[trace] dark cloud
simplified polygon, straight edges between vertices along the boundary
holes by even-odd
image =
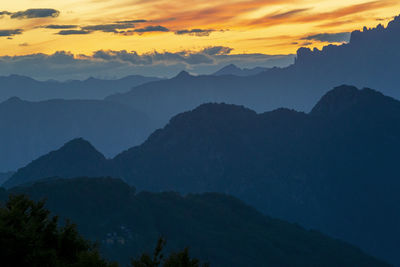
[[[22,34],[23,30],[21,29],[14,29],[10,30],[0,30],[0,37],[8,37],[16,35]]]
[[[291,17],[297,14],[302,13],[305,11],[309,10],[308,8],[305,8],[301,9],[296,9],[281,13],[275,13],[270,15],[265,18],[267,19],[282,19]]]
[[[142,23],[147,22],[147,20],[143,20],[144,19],[140,20],[132,20],[118,21],[114,22],[117,23],[124,23],[122,24],[127,23]]]
[[[62,35],[68,35],[89,34],[98,31],[109,33],[113,33],[123,35],[142,34],[148,32],[167,32],[170,30],[160,25],[156,26],[148,26],[144,28],[135,29],[135,22],[143,22],[146,20],[133,20],[131,21],[119,21],[115,23],[109,24],[90,25],[86,26],[70,25],[49,25],[43,26],[40,28],[55,29],[67,29],[58,32],[57,34]],[[70,29],[77,28],[81,28],[78,30],[67,30]]]
[[[302,38],[302,40],[313,40],[317,41],[333,43],[337,43],[348,42],[350,39],[351,33],[349,32],[343,32],[339,33],[324,33],[306,36],[307,37]]]
[[[124,29],[130,29],[135,27],[134,23],[128,22],[125,23],[119,22],[120,23],[110,24],[93,25],[81,27],[82,30],[91,31],[99,31],[106,32],[119,33],[118,29],[119,30]]]
[[[210,29],[193,29],[189,30],[185,29],[184,30],[180,30],[175,32],[175,34],[180,35],[188,35],[201,37],[205,36],[209,36],[210,34],[211,33],[215,31],[216,30]]]
[[[230,53],[233,49],[233,48],[221,46],[213,46],[211,47],[203,48],[202,53],[209,55],[225,55],[230,54]]]
[[[139,33],[154,32],[170,32],[168,31],[170,30],[165,27],[159,25],[157,26],[147,26],[147,27],[134,30],[134,32],[138,33],[141,34]]]
[[[26,42],[24,43],[19,44],[20,47],[25,47],[30,45]]]
[[[214,62],[214,60],[211,56],[206,54],[202,52],[183,51],[172,53],[174,52],[166,52],[160,53],[156,51],[151,53],[147,53],[140,55],[136,51],[129,52],[125,50],[118,51],[110,50],[100,50],[93,53],[93,58],[105,60],[110,61],[114,61],[127,62],[136,65],[168,64],[173,64],[180,63],[192,65],[201,64],[210,64]]]
[[[58,25],[50,24],[52,25],[41,26],[41,28],[52,29],[71,29],[79,27],[76,25]]]
[[[60,13],[58,10],[52,9],[28,9],[24,11],[14,12],[16,13],[10,13],[12,19],[28,19],[35,18],[58,17]]]
[[[57,33],[59,35],[83,35],[92,33],[90,31],[82,30],[62,30]]]
[[[11,15],[13,13],[6,11],[0,11],[0,18],[1,18],[6,15],[7,16]]]

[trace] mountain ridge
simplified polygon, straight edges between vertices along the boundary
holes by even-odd
[[[400,99],[400,92],[397,86],[400,82],[400,78],[396,72],[400,58],[400,54],[397,49],[400,45],[400,25],[400,20],[397,16],[386,28],[381,25],[374,28],[353,32],[350,42],[339,46],[329,45],[320,50],[318,49],[300,48],[297,52],[297,56],[294,64],[284,68],[273,68],[252,76],[208,76],[202,75],[184,79],[175,78],[134,87],[131,91],[123,94],[111,95],[105,99],[129,105],[147,114],[156,120],[159,127],[163,127],[170,118],[182,112],[193,109],[201,104],[211,102],[221,102],[239,105],[244,105],[260,113],[283,107],[300,111],[309,112],[317,101],[331,88],[341,84],[351,84],[361,88],[377,88],[386,95]],[[146,101],[153,104],[146,104]]]
[[[160,80],[160,78],[152,77],[148,77],[137,75],[130,75],[119,79],[109,80],[99,79],[91,77],[84,80],[79,80],[57,81],[55,80],[39,81],[30,77],[16,74],[12,74],[8,76],[0,76],[0,82],[2,85],[0,92],[0,102],[14,96],[30,101],[40,101],[58,98],[69,99],[95,99],[99,100],[111,94],[120,93],[128,91],[133,87],[149,82]]]
[[[400,148],[400,102],[390,97],[369,89],[358,90],[350,86],[342,86],[333,89],[317,102],[316,109],[309,113],[305,113],[283,108],[271,112],[257,113],[251,109],[230,104],[213,103],[201,105],[197,109],[177,115],[162,129],[156,131],[141,145],[125,150],[109,161],[111,167],[105,174],[123,179],[140,190],[170,190],[184,193],[197,192],[219,192],[231,194],[254,206],[264,213],[319,230],[359,246],[365,250],[397,264],[400,260],[394,250],[396,242],[400,241],[400,233],[395,232],[400,219],[396,204],[400,200],[397,192],[400,188],[400,184],[396,178],[397,168],[396,156]],[[52,177],[62,173],[53,172]]]
[[[212,74],[210,75],[219,76],[225,75],[244,76],[249,76],[258,74],[265,71],[269,70],[270,68],[261,67],[247,68],[239,68],[237,65],[233,64],[229,64]]]
[[[174,250],[189,246],[191,254],[215,266],[263,266],[267,263],[271,266],[308,266],[312,265],[337,266],[341,265],[380,266],[390,266],[385,263],[364,253],[359,249],[341,241],[333,239],[315,231],[306,230],[297,225],[292,224],[263,215],[234,197],[222,194],[212,193],[182,195],[172,192],[152,193],[146,192],[136,193],[135,189],[118,179],[106,178],[75,178],[73,179],[55,179],[36,183],[32,185],[14,188],[7,191],[0,191],[0,199],[5,200],[8,194],[25,194],[35,200],[47,199],[45,207],[62,218],[68,218],[78,225],[78,229],[85,237],[98,242],[103,255],[122,264],[128,264],[131,257],[137,257],[142,252],[151,250],[155,241],[160,235],[167,239],[167,250]]]

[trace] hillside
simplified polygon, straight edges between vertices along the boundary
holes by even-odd
[[[36,200],[46,198],[48,208],[63,218],[69,218],[78,225],[79,231],[88,238],[99,241],[101,245],[100,250],[108,257],[124,264],[131,258],[144,251],[151,251],[158,237],[163,236],[168,240],[167,249],[172,250],[181,249],[186,245],[190,246],[191,254],[210,262],[212,266],[379,266],[389,266],[384,263],[364,254],[360,250],[341,241],[335,240],[315,231],[308,231],[296,225],[264,216],[235,198],[217,193],[180,195],[176,193],[135,193],[135,189],[119,180],[108,178],[79,178],[77,179],[51,180],[37,183],[28,187],[18,187],[1,193],[3,200],[6,194],[24,193]]]
[[[6,181],[3,185],[5,187],[12,187],[16,185],[31,183],[43,177],[48,178],[48,177],[61,176],[67,178],[75,177],[76,172],[90,177],[103,176],[109,172],[108,160],[88,142],[80,138],[68,142],[57,151],[53,151],[35,160],[25,167],[18,170],[11,180]]]
[[[400,148],[400,102],[371,89],[359,89],[349,86],[340,86],[327,93],[308,114],[284,109],[259,114],[245,107],[223,104],[205,104],[193,110],[174,117],[166,127],[153,133],[147,141],[140,146],[126,150],[107,163],[111,166],[107,173],[122,178],[140,190],[162,191],[171,190],[184,193],[193,192],[220,192],[234,195],[266,214],[316,229],[359,246],[370,253],[396,264],[400,263],[396,248],[400,238],[399,228],[400,214],[398,207],[400,184],[397,178],[397,155]],[[27,177],[38,172],[42,163],[34,162],[26,168],[31,171],[22,175]],[[16,184],[16,177],[21,176],[23,169],[10,178],[9,183]],[[60,176],[65,173],[58,169],[50,176]],[[77,170],[73,175],[80,176],[81,172]],[[35,179],[46,177],[36,175]]]

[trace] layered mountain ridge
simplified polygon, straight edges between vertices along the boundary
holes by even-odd
[[[142,145],[127,150],[106,162],[104,174],[121,178],[141,190],[161,191],[170,190],[186,193],[193,192],[222,192],[238,197],[266,214],[316,229],[359,246],[368,252],[396,264],[400,262],[395,248],[400,239],[398,228],[400,217],[398,208],[400,184],[397,178],[397,156],[400,149],[400,102],[370,89],[359,90],[351,86],[340,86],[327,93],[308,114],[287,109],[282,109],[258,114],[248,108],[226,104],[204,104],[193,110],[174,117],[166,127],[153,133]],[[41,163],[33,162],[19,171],[5,184],[9,187],[18,184],[17,177],[24,177],[26,183],[46,177],[39,175],[42,165],[52,165],[49,160]],[[48,176],[64,176],[63,169],[54,168],[51,172],[44,172]],[[74,176],[83,175],[78,170]]]
[[[138,75],[132,75],[114,80],[109,80],[93,78],[89,78],[85,80],[53,81],[55,80],[43,81],[39,81],[26,76],[12,74],[8,76],[0,76],[0,82],[1,86],[0,93],[0,102],[12,97],[18,97],[25,100],[32,101],[40,101],[58,98],[65,99],[95,99],[99,100],[111,94],[120,93],[129,91],[133,87],[149,82],[160,80],[160,78],[152,77],[146,77]]]
[[[341,84],[351,84],[359,87],[378,88],[382,93],[400,99],[400,93],[398,86],[400,79],[397,72],[400,55],[398,48],[400,44],[400,19],[397,17],[386,26],[379,25],[375,28],[352,32],[350,43],[337,46],[333,45],[326,46],[322,50],[305,48],[300,48],[297,53],[297,57],[294,64],[285,68],[273,68],[254,75],[240,77],[232,75],[210,76],[195,76],[182,78],[178,76],[173,79],[151,83],[135,87],[130,92],[109,96],[108,100],[126,104],[131,106],[155,119],[160,127],[164,126],[172,116],[191,109],[208,102],[222,102],[231,104],[244,105],[260,113],[283,107],[307,112],[311,110],[314,104],[327,92],[327,88],[332,88]],[[230,66],[231,71],[237,69]]]

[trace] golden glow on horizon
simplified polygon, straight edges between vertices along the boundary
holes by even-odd
[[[324,42],[303,40],[307,36],[322,33],[332,33],[347,32],[367,26],[372,27],[380,23],[386,24],[392,17],[400,13],[400,1],[396,0],[367,1],[363,0],[239,0],[230,1],[214,0],[190,0],[185,1],[169,0],[72,0],[64,1],[44,0],[19,0],[2,3],[2,10],[10,12],[22,11],[31,8],[51,8],[60,11],[60,16],[52,18],[12,19],[6,15],[1,18],[0,31],[5,30],[23,29],[23,34],[0,37],[0,55],[16,55],[36,53],[52,53],[62,50],[69,51],[75,54],[90,54],[94,51],[103,49],[136,51],[142,53],[154,51],[164,51],[197,50],[210,46],[226,46],[234,48],[233,53],[251,53],[282,54],[295,53],[299,46],[322,47],[328,43]],[[132,30],[158,25],[168,28],[170,32],[152,32],[141,34],[134,33],[126,36],[118,33],[96,31],[83,35],[57,35],[58,29],[45,29],[40,27],[51,24],[62,25],[78,25],[77,30],[85,26],[116,23],[116,21],[133,20],[146,19],[146,23],[136,23],[135,28],[122,30]],[[215,30],[207,36],[176,35],[175,31],[192,29]]]

